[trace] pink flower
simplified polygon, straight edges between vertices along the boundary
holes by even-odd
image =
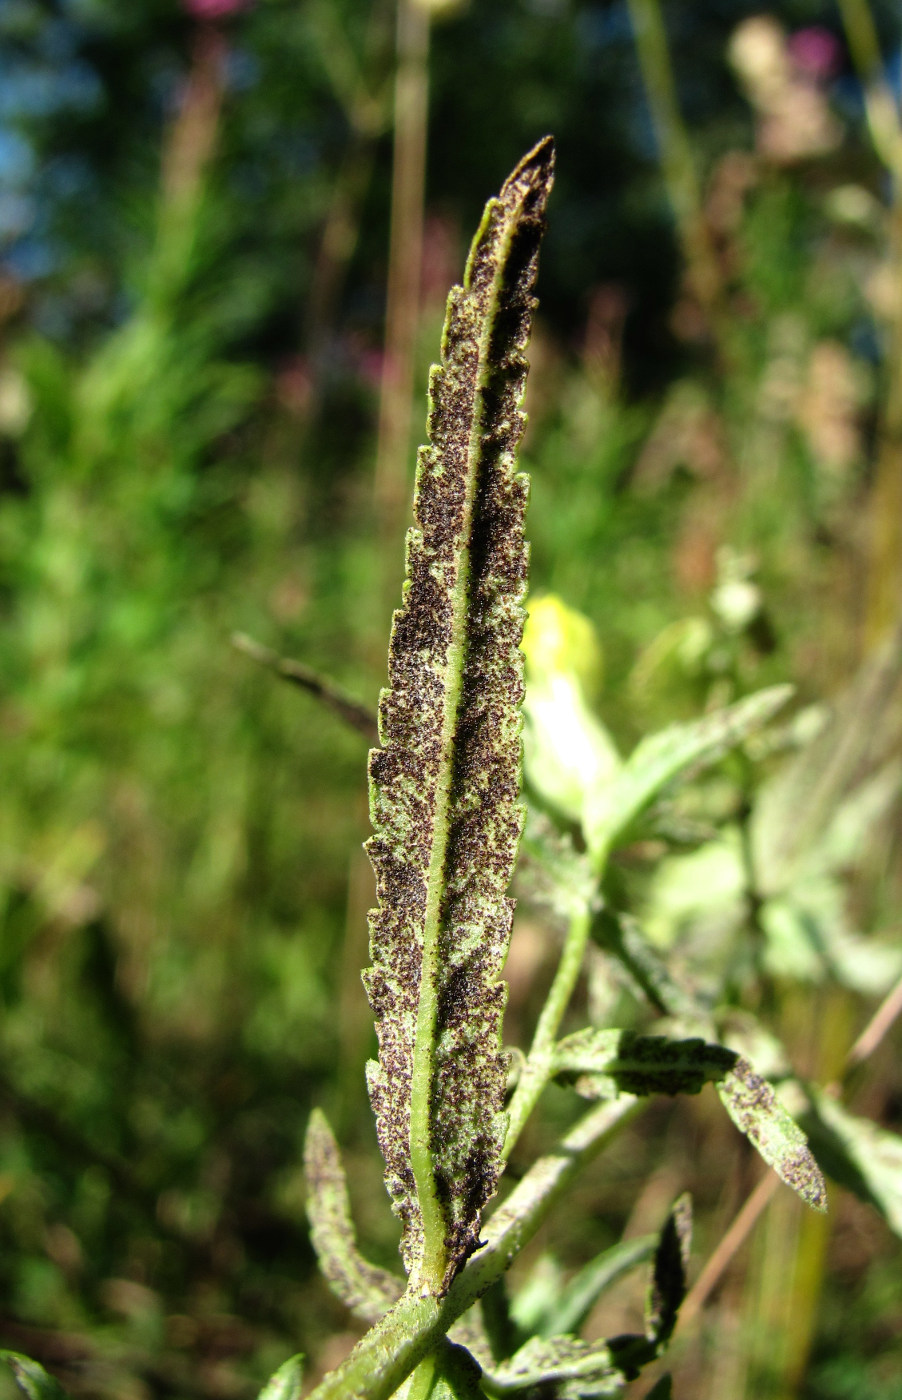
[[[229,16],[249,7],[253,0],[182,0],[183,8],[193,17],[202,21],[215,21]]]
[[[798,31],[791,35],[787,46],[791,57],[798,71],[815,82],[826,82],[838,72],[842,61],[841,45],[835,36],[828,30],[820,26],[812,26]]]

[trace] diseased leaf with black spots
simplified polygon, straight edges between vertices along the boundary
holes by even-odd
[[[403,606],[394,616],[389,657],[389,687],[380,697],[380,747],[370,758],[370,805],[375,834],[367,844],[377,880],[378,906],[370,918],[372,966],[364,977],[379,1037],[379,1061],[369,1066],[369,1083],[390,1196],[403,1225],[402,1255],[414,1283],[427,1291],[442,1292],[477,1244],[481,1210],[495,1190],[504,1135],[505,1062],[499,1047],[505,991],[500,979],[509,939],[513,906],[507,894],[523,820],[518,798],[521,756],[522,636],[528,556],[523,534],[528,482],[516,472],[516,450],[526,421],[521,411],[538,251],[553,171],[553,144],[548,137],[522,160],[485,212],[470,252],[463,285],[449,294],[440,362],[430,379],[429,445],[420,450]]]

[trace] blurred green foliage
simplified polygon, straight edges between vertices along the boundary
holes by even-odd
[[[229,647],[235,628],[318,667],[373,704],[383,677],[386,621],[370,482],[381,351],[390,167],[391,5],[261,2],[217,25],[163,0],[9,0],[0,7],[0,885],[0,1314],[4,1344],[38,1357],[79,1397],[247,1397],[298,1348],[321,1370],[349,1340],[347,1321],[316,1280],[302,1212],[301,1136],[311,1104],[325,1102],[349,1146],[352,1187],[371,1254],[387,1263],[396,1249],[361,1075],[372,1032],[361,986],[370,875],[358,847],[366,831],[363,740]],[[434,25],[421,376],[434,352],[436,309],[460,269],[459,241],[503,171],[546,128],[557,134],[560,176],[540,282],[544,317],[534,351],[525,464],[532,476],[533,584],[591,617],[605,658],[599,709],[619,745],[772,681],[795,679],[805,701],[838,691],[857,665],[864,614],[875,446],[892,380],[893,198],[865,132],[859,88],[834,11],[811,0],[775,6],[787,31],[828,35],[834,67],[804,80],[804,47],[791,51],[810,108],[777,119],[737,82],[727,45],[753,4],[665,6],[678,89],[696,153],[728,330],[718,340],[695,294],[672,222],[624,5],[583,0],[474,0]],[[901,1296],[888,1234],[858,1205],[843,1208],[834,1235],[834,1271],[802,1396],[897,1396]],[[668,1106],[635,1131],[602,1180],[583,1185],[555,1246],[574,1268],[620,1237],[642,1171],[652,1182],[663,1144],[699,1198],[702,1242],[712,1248],[731,1202],[716,1195],[725,1140],[698,1106],[682,1147]],[[705,859],[755,794],[757,778],[731,770],[677,814],[696,849],[649,872],[642,849],[624,855],[611,877],[692,958],[710,948],[680,889],[680,861]],[[858,936],[898,929],[898,820],[890,796],[865,847],[846,846],[819,872]],[[354,141],[346,73],[361,76],[375,108],[350,206],[353,238],[313,323],[321,237]],[[550,935],[526,915],[516,936],[510,1026],[523,1042]],[[825,987],[808,993],[845,1046],[873,1003],[857,983],[837,1012]],[[870,1114],[898,1130],[902,1081],[889,1053],[865,1097]],[[890,4],[874,7],[892,81],[898,85],[899,18]],[[752,984],[778,1023],[796,1005],[777,977]],[[807,1021],[792,1047],[814,1076],[823,1071]],[[697,1395],[725,1373],[703,1356],[688,1368]],[[820,147],[798,137],[817,119],[828,124]],[[555,1090],[545,1116],[554,1125],[569,1113]],[[719,1315],[746,1316],[734,1287]],[[869,766],[864,752],[838,803]]]

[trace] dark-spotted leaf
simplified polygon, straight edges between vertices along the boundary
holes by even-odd
[[[369,1264],[359,1253],[350,1211],[346,1179],[338,1146],[327,1120],[321,1111],[314,1109],[310,1116],[305,1144],[305,1170],[308,1192],[307,1211],[311,1229],[311,1238],[322,1273],[338,1297],[358,1316],[367,1321],[376,1321],[397,1299],[403,1290],[401,1282],[386,1271]]]
[[[378,905],[370,919],[372,968],[364,976],[379,1038],[379,1061],[369,1067],[369,1084],[390,1197],[403,1225],[402,1255],[416,1287],[441,1293],[478,1243],[481,1209],[495,1190],[504,1135],[505,1062],[499,1046],[504,993],[501,977],[513,915],[508,889],[522,824],[519,796],[523,688],[521,652],[527,561],[523,532],[528,483],[516,470],[516,451],[525,421],[521,411],[538,252],[553,169],[553,145],[549,137],[524,158],[486,209],[468,259],[463,287],[453,288],[448,301],[440,365],[431,372],[430,444],[420,451],[403,607],[395,614],[389,654],[389,684],[379,703],[380,748],[370,754],[370,803],[375,834],[367,844],[377,879]]]
[[[745,1057],[739,1057],[733,1068],[718,1086],[718,1093],[730,1116],[780,1178],[814,1209],[825,1212],[827,1204],[826,1188],[822,1174],[810,1150],[805,1134],[779,1100],[768,1082],[756,1073]]]
[[[589,1029],[567,1036],[556,1047],[554,1064],[557,1077],[574,1083],[577,1092],[588,1098],[616,1097],[620,1092],[639,1095],[699,1093],[706,1083],[720,1081],[740,1058],[735,1052],[697,1038],[675,1040],[654,1036],[642,1036],[630,1031]]]
[[[633,1378],[644,1367],[659,1357],[666,1348],[675,1327],[679,1309],[686,1295],[692,1228],[691,1198],[685,1193],[675,1202],[659,1235],[654,1253],[651,1277],[647,1296],[644,1334],[625,1335],[609,1339],[608,1345],[613,1360],[627,1378]]]
[[[684,1194],[675,1203],[662,1230],[655,1253],[646,1311],[646,1337],[661,1349],[672,1336],[680,1307],[686,1294],[692,1232],[692,1215],[691,1200],[688,1194]]]
[[[578,1397],[606,1397],[619,1395],[624,1388],[625,1378],[622,1372],[612,1361],[610,1350],[605,1343],[589,1343],[568,1335],[549,1338],[532,1338],[511,1359],[483,1376],[483,1387],[490,1395],[514,1396],[542,1386],[556,1396]]]

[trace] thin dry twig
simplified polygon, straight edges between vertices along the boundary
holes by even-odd
[[[234,647],[261,665],[273,671],[288,682],[309,692],[346,723],[374,744],[378,743],[378,730],[375,714],[328,679],[301,663],[284,657],[245,634],[236,632],[230,639]]]
[[[745,1242],[760,1217],[775,1194],[779,1185],[779,1179],[774,1172],[768,1171],[760,1180],[750,1196],[746,1200],[729,1228],[710,1257],[695,1283],[688,1293],[680,1309],[677,1328],[684,1331],[696,1317],[715,1288],[736,1254]]]
[[[846,1059],[846,1073],[872,1055],[902,1012],[902,979],[901,977],[885,998],[851,1048]]]

